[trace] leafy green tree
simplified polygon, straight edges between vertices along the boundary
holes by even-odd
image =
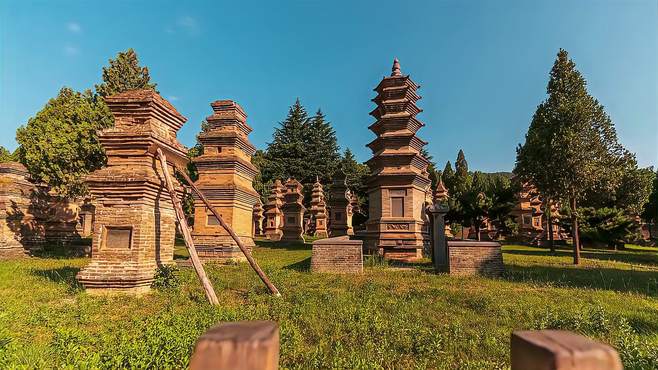
[[[525,181],[531,181],[545,197],[551,200],[565,200],[572,210],[572,233],[574,241],[574,263],[578,265],[580,258],[580,244],[577,211],[579,202],[587,192],[595,191],[599,192],[614,191],[618,185],[624,165],[632,156],[618,143],[613,123],[601,104],[587,92],[585,80],[577,69],[575,63],[568,58],[567,52],[561,49],[552,68],[547,89],[548,98],[538,106],[527,133],[525,143],[517,148],[517,156],[515,172]]]
[[[448,190],[450,192],[452,192],[454,188],[453,186],[454,172],[450,161],[447,161],[443,171],[442,170],[441,178],[445,186]]]
[[[436,188],[438,181],[440,177],[440,171],[437,170],[436,166],[436,162],[433,161],[433,156],[428,152],[426,148],[422,148],[420,153],[424,158],[428,160],[429,164],[427,170],[429,177],[431,181],[431,185],[432,189]]]
[[[130,90],[139,89],[156,89],[156,84],[151,82],[148,67],[140,67],[137,53],[131,48],[126,51],[118,53],[116,59],[109,59],[109,67],[103,67],[102,78],[103,82],[99,85],[95,85],[96,92],[103,97],[105,97]]]
[[[111,115],[98,96],[88,90],[81,93],[65,87],[61,89],[58,95],[47,103],[43,109],[17,130],[16,138],[20,146],[18,153],[20,159],[35,180],[44,182],[61,195],[69,198],[85,194],[84,177],[89,173],[105,164],[105,156],[98,140],[97,131],[112,125]]]
[[[600,243],[605,244],[609,247],[614,247],[615,249],[624,247],[625,242],[639,240],[639,226],[632,217],[622,209],[605,207],[601,208],[587,207],[583,207],[579,209],[579,215],[582,237],[585,242]]]
[[[367,201],[367,181],[370,174],[370,170],[368,166],[362,163],[357,162],[353,154],[349,148],[347,148],[344,153],[340,163],[341,170],[345,173],[347,186],[357,195],[360,205],[364,205]]]
[[[643,219],[649,222],[658,222],[658,170],[654,175],[651,192],[648,198],[648,202],[645,204],[642,216]],[[656,238],[655,234],[653,237]]]
[[[458,200],[461,205],[461,211],[463,219],[462,225],[467,226],[475,226],[477,240],[481,240],[480,230],[483,222],[493,204],[493,200],[491,196],[491,190],[488,185],[486,177],[481,172],[477,171],[473,173],[471,185],[461,193]]]
[[[2,146],[0,146],[0,163],[4,162],[8,162],[15,161],[17,156],[17,153],[11,153],[9,150]]]

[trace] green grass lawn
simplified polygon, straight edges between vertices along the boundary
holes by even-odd
[[[505,368],[509,367],[509,340],[511,331],[517,329],[559,328],[577,331],[612,344],[620,351],[626,368],[658,368],[658,249],[630,248],[624,251],[584,251],[582,267],[574,268],[567,250],[552,256],[544,249],[519,246],[504,246],[506,271],[504,278],[454,277],[432,273],[429,262],[414,264],[412,269],[380,265],[368,267],[362,276],[345,276],[309,273],[310,245],[287,245],[261,242],[253,254],[284,296],[273,298],[247,264],[206,267],[214,284],[221,306],[209,307],[192,269],[179,270],[180,287],[154,293],[141,298],[123,297],[90,297],[76,284],[75,273],[89,261],[83,258],[47,257],[0,262],[0,367],[69,367],[73,368],[126,367],[182,368],[186,366],[197,337],[212,325],[224,321],[267,319],[279,322],[281,335],[281,367],[286,368],[415,368],[482,369]],[[179,258],[185,255],[184,249],[176,251]]]

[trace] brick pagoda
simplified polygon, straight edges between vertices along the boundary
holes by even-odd
[[[395,59],[391,75],[384,78],[375,89],[378,96],[372,100],[378,106],[370,113],[377,121],[368,127],[378,137],[367,145],[373,152],[373,157],[367,162],[372,174],[367,183],[369,198],[369,219],[366,224],[364,245],[367,249],[393,259],[414,259],[422,257],[422,251],[428,248],[430,242],[425,220],[423,216],[426,195],[431,183],[427,171],[428,161],[419,153],[426,143],[415,135],[424,124],[414,117],[422,111],[415,104],[421,97],[415,92],[419,87],[409,77],[401,74],[399,62]]]
[[[43,228],[37,224],[32,213],[32,199],[36,186],[30,181],[27,169],[21,164],[17,162],[0,163],[0,259],[8,259],[28,255],[32,249],[41,245],[35,241],[43,241],[44,232]]]
[[[339,170],[334,176],[330,192],[329,204],[331,217],[329,228],[330,228],[330,236],[333,237],[347,235],[352,226],[347,222],[349,221],[350,206],[350,195],[347,187],[345,174]]]
[[[281,211],[281,207],[283,204],[283,198],[284,188],[280,180],[276,179],[271,188],[271,192],[268,198],[268,202],[264,205],[265,223],[264,232],[267,239],[277,241],[281,239],[282,232],[281,229],[283,225],[283,215]]]
[[[173,252],[176,222],[173,206],[167,190],[156,152],[158,148],[164,151],[173,174],[173,164],[187,165],[186,148],[177,141],[176,134],[186,120],[170,103],[152,90],[133,90],[108,97],[105,100],[115,118],[115,126],[102,131],[98,137],[107,154],[107,166],[88,175],[86,180],[95,208],[91,262],[77,274],[77,279],[90,293],[103,293],[122,292],[138,294],[149,291],[157,266],[173,263]],[[175,186],[182,196],[182,188],[176,181]]]
[[[253,235],[254,237],[263,235],[263,221],[264,219],[262,202],[260,201],[260,197],[258,197],[256,202],[253,207],[252,218],[253,216]]]
[[[203,146],[203,154],[193,160],[199,172],[199,178],[195,183],[248,248],[253,247],[253,207],[259,196],[252,184],[258,170],[250,161],[255,149],[246,136],[253,130],[246,122],[246,113],[236,102],[229,100],[221,100],[210,103],[214,113],[206,118],[209,128],[197,137]],[[247,260],[235,242],[201,200],[195,196],[194,229],[192,235],[199,257],[205,261]]]
[[[313,187],[311,197],[311,206],[310,211],[312,218],[311,222],[314,236],[322,238],[326,238],[328,236],[327,229],[327,214],[323,188],[317,177]]]
[[[302,184],[298,181],[294,179],[289,179],[285,184],[286,191],[284,195],[284,203],[280,210],[283,214],[284,223],[282,229],[281,241],[304,241],[302,234],[303,234],[303,217],[306,210],[302,203],[303,199],[302,188],[303,190]]]

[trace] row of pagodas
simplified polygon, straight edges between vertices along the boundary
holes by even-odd
[[[348,235],[354,235],[352,224],[352,216],[358,208],[358,202],[355,194],[351,193],[346,184],[344,174],[338,171],[332,184],[330,198],[326,199],[322,184],[317,179],[313,186],[310,204],[310,210],[303,206],[302,184],[295,179],[289,179],[283,184],[278,178],[272,185],[268,200],[264,206],[257,202],[253,209],[254,236],[263,236],[269,240],[278,241],[304,241],[303,236],[305,234],[320,238]]]

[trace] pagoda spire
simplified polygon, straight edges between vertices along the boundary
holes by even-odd
[[[400,67],[400,64],[397,58],[395,58],[393,62],[392,71],[391,76],[400,76],[402,75]]]

